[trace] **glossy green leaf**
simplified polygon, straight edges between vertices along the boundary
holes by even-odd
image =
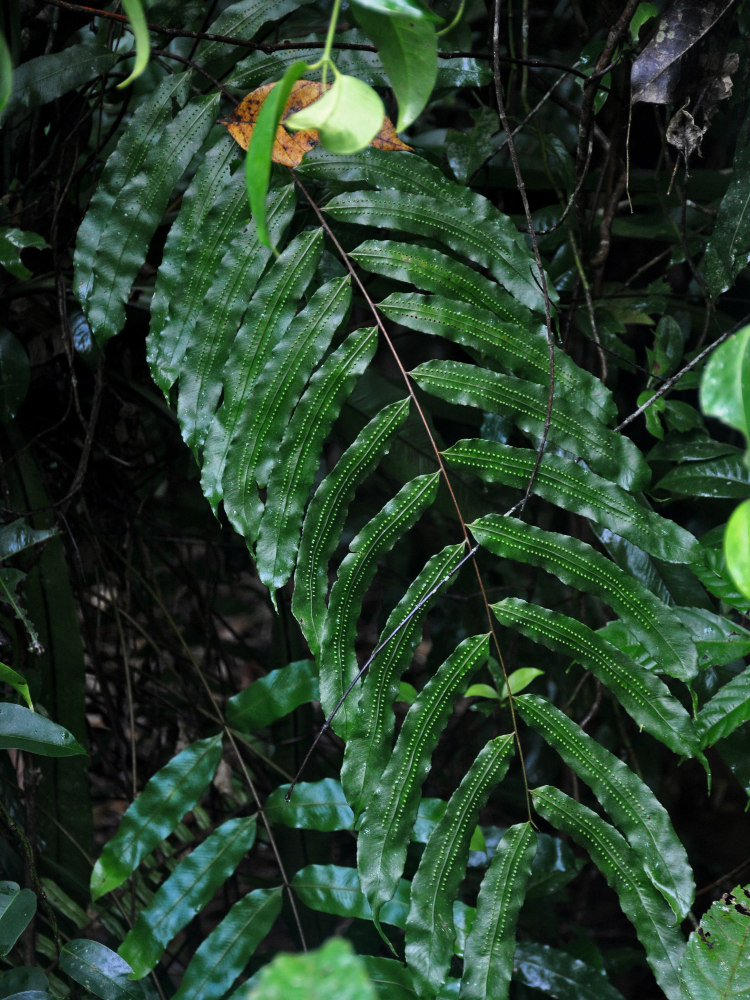
[[[429,361],[412,370],[411,376],[425,391],[454,403],[472,406],[513,419],[516,426],[525,432],[532,444],[540,440],[544,432],[548,403],[548,389],[542,385],[461,362],[449,361]],[[557,389],[548,430],[548,442],[568,451],[575,457],[583,457],[594,471],[630,490],[643,488],[650,480],[650,470],[644,458],[630,440],[610,430],[581,408],[580,390],[574,398]]]
[[[116,150],[109,158],[85,217],[78,231],[74,264],[74,289],[99,346],[121,330],[125,320],[125,306],[133,282],[145,259],[150,241],[161,219],[174,186],[199,148],[214,122],[219,95],[196,98],[173,118],[173,104],[183,105],[188,97],[189,80],[184,73],[162,82],[151,96],[141,103],[121,137]]]
[[[237,143],[227,134],[207,152],[183,197],[179,214],[169,230],[151,301],[150,331],[147,340],[147,355],[153,379],[166,395],[177,378],[185,352],[203,312],[203,304],[214,283],[222,281],[225,271],[220,264],[226,252],[236,244],[244,245],[246,240],[242,232],[247,213],[246,193],[241,171],[232,168],[238,165]]]
[[[277,955],[262,969],[252,988],[252,1000],[330,1000],[334,997],[338,1000],[375,1000],[375,992],[362,957],[355,954],[351,944],[341,938],[333,938],[318,949],[302,955]]]
[[[29,888],[21,889],[17,883],[9,881],[0,881],[0,957],[7,956],[13,948],[17,941],[32,919],[36,911],[37,902],[35,893]]]
[[[249,959],[271,929],[281,910],[282,888],[255,889],[235,903],[224,918],[202,942],[190,961],[178,989],[174,994],[173,1000],[192,1000],[195,996],[204,1000],[217,1000],[224,995],[244,969]]]
[[[251,212],[255,223],[258,240],[264,246],[270,249],[274,246],[267,226],[266,203],[271,167],[271,153],[277,130],[286,103],[293,86],[306,70],[307,66],[305,62],[297,60],[287,69],[282,78],[273,88],[264,101],[258,116],[247,151],[245,163],[245,177]]]
[[[436,472],[415,479],[405,485],[394,498],[385,505],[352,540],[349,553],[342,562],[330,595],[327,619],[322,633],[319,659],[321,704],[326,718],[330,716],[359,669],[355,648],[356,631],[364,597],[377,569],[378,562],[416,522],[436,498],[441,473]],[[333,719],[332,729],[346,739],[355,723],[359,691],[353,689]]]
[[[548,743],[558,751],[565,762],[593,791],[598,800],[624,834],[650,879],[669,904],[679,922],[684,919],[694,901],[695,887],[692,871],[684,848],[674,830],[668,813],[644,782],[622,762],[588,735],[582,729],[545,699],[534,695],[521,695],[516,700],[516,707],[523,719],[540,733]]]
[[[724,540],[724,552],[727,569],[736,586],[745,597],[750,598],[750,501],[745,501],[734,510],[727,524]]]
[[[695,645],[675,612],[610,560],[587,544],[571,537],[545,531],[510,517],[490,515],[473,523],[470,530],[478,542],[498,556],[541,567],[554,574],[565,584],[598,596],[616,612],[658,663],[660,672],[688,681],[697,675],[697,657]]]
[[[737,142],[731,180],[719,206],[715,224],[703,259],[702,268],[710,294],[715,297],[731,287],[740,271],[746,266],[750,246],[750,147],[745,142]]]
[[[701,709],[696,718],[696,724],[704,746],[711,746],[719,740],[729,735],[742,724],[750,720],[750,668],[746,668],[721,687]]]
[[[700,552],[696,538],[675,523],[659,516],[620,488],[579,465],[556,455],[545,452],[531,491],[557,506],[588,518],[633,541],[648,552],[668,562],[688,563]],[[524,492],[527,487],[536,458],[535,452],[512,447],[492,441],[471,439],[459,442],[443,453],[449,467],[471,471],[487,482],[501,482]]]
[[[283,125],[290,130],[318,129],[321,143],[333,153],[352,154],[366,147],[382,128],[385,112],[381,99],[372,88],[357,78],[337,73],[331,87],[315,102],[287,117]]]
[[[253,732],[269,725],[292,712],[301,705],[319,699],[318,674],[313,660],[300,660],[289,664],[253,681],[250,685],[228,700],[226,708],[227,725],[243,732]]]
[[[100,45],[88,42],[70,46],[58,52],[50,53],[25,61],[13,71],[13,90],[5,107],[2,120],[17,112],[38,107],[54,100],[109,71],[117,61],[119,56]]]
[[[536,841],[533,829],[528,822],[510,827],[501,840],[480,888],[477,904],[477,916],[467,939],[464,957],[464,969],[460,989],[460,1000],[503,1000],[507,998],[516,946],[515,935],[516,924],[536,849]]]
[[[10,51],[4,36],[0,31],[0,113],[3,111],[11,97],[13,89],[13,66]]]
[[[27,394],[31,377],[31,369],[28,355],[18,338],[5,328],[0,327],[0,424],[8,424],[14,419]]]
[[[354,829],[354,816],[345,798],[340,783],[332,778],[326,778],[316,782],[300,782],[294,788],[289,803],[284,798],[290,786],[284,785],[277,788],[269,795],[264,806],[264,812],[268,820],[273,823],[279,823],[295,829],[307,829],[325,832]]]
[[[372,912],[366,897],[362,891],[358,874],[355,868],[332,865],[312,865],[300,869],[290,881],[296,897],[311,909],[341,917],[372,920]],[[392,900],[383,905],[380,917],[381,922],[401,928],[405,926],[409,903],[410,884],[402,879],[398,884]]]
[[[21,262],[21,251],[27,248],[34,248],[38,249],[47,247],[48,243],[39,234],[14,228],[2,226],[0,230],[0,265],[17,279],[26,280],[32,276],[32,272]]]
[[[23,518],[18,518],[13,521],[3,525],[0,529],[0,561],[16,555],[35,545],[45,542],[59,534],[56,528],[34,528]]]
[[[622,994],[612,986],[604,972],[594,968],[565,951],[541,944],[526,941],[518,943],[514,959],[513,977],[515,981],[559,1000],[623,1000]]]
[[[180,862],[175,870],[158,890],[149,904],[139,912],[136,923],[118,950],[119,955],[129,963],[136,979],[149,973],[159,961],[167,945],[206,905],[217,891],[236,869],[241,860],[253,846],[256,830],[256,817],[231,819],[218,828],[198,847]]]
[[[703,917],[699,928],[691,933],[679,970],[679,978],[682,989],[682,1000],[730,1000],[747,992],[747,985],[750,981],[750,913],[748,909],[750,897],[750,887],[737,886],[731,893],[714,902]]]
[[[0,748],[16,748],[47,757],[66,757],[86,754],[85,749],[79,744],[68,730],[36,712],[20,705],[8,703],[0,703]]]
[[[241,321],[248,306],[248,302],[271,257],[271,252],[260,244],[251,224],[245,231],[236,235],[220,262],[215,277],[207,292],[184,350],[181,369],[177,413],[184,439],[194,450],[204,443],[222,396],[226,366],[236,340]],[[267,222],[271,232],[277,235],[284,231],[292,215],[294,200],[293,190],[288,187],[272,194],[269,200]],[[304,288],[304,276],[317,260],[314,234],[309,233],[289,246],[289,254],[299,263],[308,262],[298,280]],[[211,502],[216,499],[213,493],[208,498]]]
[[[399,111],[395,131],[401,132],[416,120],[426,105],[434,87],[437,75],[437,37],[433,23],[423,18],[419,19],[410,14],[403,16],[379,12],[358,2],[352,6],[357,21],[376,46],[387,73],[397,100]]]
[[[507,320],[463,302],[449,300],[440,295],[424,296],[411,294],[393,293],[379,305],[386,316],[402,325],[435,336],[444,337],[494,361],[508,371],[543,385],[549,383],[549,350],[542,326],[536,323],[525,326],[519,324],[514,316]],[[605,419],[604,411],[599,412],[597,400],[603,395],[595,389],[596,379],[581,377],[581,371],[560,349],[554,348],[555,377],[562,394],[580,400],[583,382],[592,385],[592,395],[585,400],[592,417]],[[546,389],[543,405],[546,412]]]
[[[377,338],[374,328],[353,333],[315,372],[287,427],[268,485],[266,507],[261,524],[257,546],[257,567],[262,581],[273,591],[283,585],[292,573],[299,542],[302,515],[319,463],[320,449],[341,407],[374,353]]]
[[[262,27],[270,22],[277,24],[288,14],[306,4],[310,0],[237,0],[227,7],[211,22],[209,30],[211,34],[227,38],[248,40],[254,37]],[[197,56],[199,64],[205,68],[216,66],[231,68],[237,60],[238,48],[234,43],[213,40],[201,42]],[[299,58],[298,53],[292,51],[293,58]]]
[[[119,89],[129,85],[144,72],[148,65],[150,54],[150,40],[149,31],[142,5],[140,0],[122,0],[122,7],[127,16],[135,39],[136,55],[133,69],[127,79],[118,84]]]
[[[486,659],[488,651],[488,636],[478,635],[464,640],[429,680],[408,712],[389,762],[365,811],[358,842],[358,866],[362,887],[373,909],[373,918],[377,927],[381,908],[392,896],[404,868],[408,835],[416,817],[421,788],[430,767],[430,759],[455,697],[465,690],[471,675]]]
[[[227,364],[224,381],[225,397],[206,441],[203,482],[204,492],[209,495],[212,474],[222,482],[224,506],[230,521],[248,539],[252,539],[257,531],[263,509],[256,490],[266,485],[291,412],[302,394],[315,366],[325,354],[336,331],[348,312],[351,297],[349,278],[344,277],[324,285],[313,294],[307,307],[292,320],[262,297],[262,288],[251,303]],[[253,351],[242,335],[252,329]],[[262,343],[263,336],[271,334],[266,345]],[[238,356],[237,347],[246,349]],[[297,304],[292,296],[291,307]]]
[[[677,754],[701,757],[698,733],[690,716],[661,680],[653,674],[639,668],[635,662],[582,623],[563,615],[518,599],[508,598],[492,606],[493,611],[503,625],[515,627],[524,634],[549,648],[567,653],[602,681],[617,697],[622,706],[636,722]]]
[[[28,1000],[37,1000],[41,997],[46,997],[46,993],[49,983],[47,977],[41,969],[31,966],[18,966],[0,974],[0,998],[13,998],[17,994],[30,993]]]
[[[698,653],[698,662],[700,666],[722,666],[750,654],[750,630],[740,625],[727,615],[722,616],[700,608],[676,608],[676,613],[695,645]]]
[[[480,751],[451,798],[442,818],[436,825],[427,843],[412,883],[410,908],[406,926],[406,961],[412,972],[420,996],[432,997],[446,979],[454,946],[452,906],[465,871],[472,836],[479,813],[494,785],[500,782],[507,771],[514,748],[513,735],[494,738]]]
[[[439,201],[417,194],[406,200],[400,192],[387,191],[373,192],[354,192],[334,198],[324,208],[331,217],[343,222],[364,225],[388,231],[407,232],[430,237],[450,246],[464,256],[490,271],[496,279],[525,305],[534,310],[543,311],[543,300],[538,286],[532,277],[533,259],[522,238],[509,219],[496,210],[488,201],[456,186],[456,197]]]
[[[709,416],[713,416],[739,430],[750,443],[750,335],[750,325],[742,329],[714,351],[706,365],[700,384],[700,402],[702,411]]]
[[[399,960],[375,957],[364,955],[363,959],[378,997],[382,1000],[412,1000],[417,995],[414,989],[411,975],[408,969]]]
[[[678,928],[672,925],[669,910],[641,866],[640,859],[616,830],[590,809],[551,786],[544,786],[531,792],[535,807],[549,823],[570,836],[588,851],[597,867],[617,894],[623,911],[631,922],[642,945],[657,982],[669,1000],[680,1000],[680,990],[677,978],[677,970],[684,947],[684,940]]]
[[[33,710],[33,706],[28,686],[24,677],[16,671],[4,663],[0,661],[0,683],[4,683],[9,685],[21,695],[29,709]]]
[[[143,985],[130,979],[131,971],[130,966],[113,951],[97,941],[85,939],[75,939],[63,945],[60,955],[60,969],[91,994],[101,1000],[142,1000],[146,996]]]
[[[370,801],[382,774],[390,760],[395,722],[392,707],[398,694],[400,677],[408,667],[420,637],[423,623],[431,605],[426,599],[433,591],[442,589],[465,552],[463,544],[448,546],[431,558],[410,586],[389,617],[379,639],[379,646],[408,618],[407,623],[394,635],[372,663],[362,685],[354,729],[347,743],[342,771],[342,783],[348,800],[358,815]]]
[[[316,491],[305,515],[295,574],[292,608],[314,656],[318,656],[326,612],[325,596],[328,588],[328,564],[335,550],[355,489],[373,470],[408,415],[409,399],[403,399],[383,408],[363,429]]]
[[[746,498],[750,496],[750,470],[740,455],[724,457],[705,462],[694,462],[684,463],[675,467],[656,483],[655,488],[686,496],[714,498]]]
[[[106,845],[94,867],[91,878],[91,894],[95,900],[121,885],[149,853],[166,837],[171,833],[182,818],[199,800],[212,778],[221,757],[221,736],[217,735],[193,743],[177,755],[148,781],[142,793],[126,810],[115,835]]]

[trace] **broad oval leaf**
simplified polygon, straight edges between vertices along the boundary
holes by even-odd
[[[143,985],[130,979],[131,968],[119,955],[97,941],[85,939],[75,939],[63,945],[60,955],[60,968],[77,983],[100,1000],[144,1000],[145,994]]]
[[[718,419],[740,431],[750,444],[750,326],[746,326],[717,348],[708,360],[701,379],[700,392],[700,402],[703,412]]]
[[[29,888],[21,888],[17,883],[9,881],[0,881],[0,958],[8,955],[33,917],[36,911],[37,902],[35,893]]]
[[[737,886],[733,892],[714,902],[703,917],[699,928],[691,933],[679,969],[679,980],[682,987],[684,1000],[729,1000],[742,995],[750,981],[750,921],[747,902],[750,897],[750,887]]]
[[[582,729],[545,699],[534,695],[522,695],[515,700],[516,707],[521,716],[541,734],[546,741],[558,751],[565,762],[592,790],[599,801],[625,835],[649,876],[671,907],[678,921],[683,920],[693,903],[695,892],[694,880],[685,849],[675,833],[668,813],[645,783],[621,761],[589,736]]]
[[[733,511],[727,524],[724,540],[724,553],[727,567],[732,579],[740,591],[746,598],[750,598],[750,501],[746,501]]]
[[[294,130],[313,128],[319,131],[321,143],[334,153],[352,154],[366,147],[380,131],[385,117],[385,111],[381,100],[372,88],[355,77],[337,73],[333,85],[316,102],[286,118],[284,122],[285,127]]]
[[[192,743],[175,757],[149,780],[140,796],[127,809],[114,836],[106,845],[94,867],[91,878],[91,893],[94,900],[120,886],[147,855],[173,830],[184,815],[196,804],[211,780],[221,757],[221,734]]]
[[[152,970],[160,959],[167,945],[209,901],[235,869],[254,843],[256,830],[256,817],[231,819],[218,828],[198,847],[180,862],[175,870],[158,890],[147,907],[140,911],[136,922],[118,950],[119,955],[131,965],[135,978],[140,978]]]
[[[299,660],[278,669],[254,681],[247,688],[227,700],[226,715],[228,725],[243,732],[253,732],[269,725],[292,712],[301,705],[311,701],[319,700],[319,690],[317,668],[313,660]]]
[[[64,757],[87,754],[85,750],[68,730],[26,707],[11,703],[0,703],[0,748],[10,748],[19,749],[49,757]]]
[[[729,735],[750,719],[750,666],[723,685],[701,709],[696,718],[696,725],[705,747],[711,746],[719,740]]]
[[[354,829],[354,815],[346,800],[340,783],[332,778],[326,778],[316,782],[301,782],[295,785],[290,801],[286,802],[285,795],[290,786],[285,784],[273,790],[266,800],[264,807],[265,816],[271,823],[280,823],[294,829],[307,829],[325,832]]]

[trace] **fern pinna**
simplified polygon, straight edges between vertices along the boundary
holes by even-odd
[[[538,940],[522,908],[563,890],[582,868],[577,844],[617,894],[663,994],[671,1000],[692,996],[681,923],[690,912],[695,890],[689,859],[665,808],[640,772],[637,752],[621,760],[617,750],[654,741],[708,769],[704,751],[749,719],[747,670],[712,692],[694,685],[701,672],[750,653],[750,632],[718,613],[718,603],[743,608],[718,556],[654,501],[650,460],[617,426],[618,402],[609,387],[555,341],[552,377],[545,309],[561,306],[567,285],[556,263],[547,277],[547,304],[527,238],[490,199],[448,178],[426,155],[370,149],[348,156],[315,150],[294,173],[273,174],[266,221],[278,257],[259,242],[247,206],[241,150],[218,122],[220,98],[192,69],[166,74],[142,98],[105,166],[77,239],[74,291],[100,347],[121,330],[132,286],[175,190],[180,193],[150,297],[149,365],[198,464],[205,498],[245,539],[275,606],[294,613],[310,653],[228,699],[224,741],[250,737],[306,703],[319,701],[344,749],[337,776],[299,783],[287,803],[283,785],[257,806],[269,839],[279,826],[318,831],[350,830],[356,838],[356,865],[309,864],[241,897],[191,959],[177,997],[221,998],[244,972],[288,900],[331,915],[370,921],[390,945],[370,934],[365,965],[382,997],[504,998],[513,981],[555,996],[613,998],[620,995],[594,965]],[[206,905],[255,842],[256,820],[234,819],[219,827],[168,875],[119,949],[139,977],[149,972],[174,936]],[[191,745],[150,781],[99,860],[92,885],[96,898],[121,886],[198,800],[221,759],[221,738],[212,736]],[[194,61],[238,96],[282,73],[290,54],[256,52],[234,65],[227,43],[200,41]],[[292,1],[247,0],[229,5],[210,28],[215,36],[246,36],[296,8]],[[486,81],[487,70],[469,59],[440,59],[438,84]],[[473,746],[471,767],[453,782],[430,770],[437,752],[444,766],[454,740]],[[378,602],[378,652],[362,677],[358,622]],[[373,53],[345,53],[363,79],[383,84],[382,67]],[[503,805],[504,829],[477,826],[490,795]],[[515,665],[545,668],[532,693],[523,693]],[[433,648],[425,671],[411,668],[419,645]],[[400,377],[384,334],[410,375]]]

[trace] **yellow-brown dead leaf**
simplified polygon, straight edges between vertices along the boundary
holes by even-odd
[[[275,84],[271,83],[258,88],[246,96],[223,123],[240,146],[246,150],[250,142],[259,111],[268,94]],[[281,124],[277,130],[272,152],[272,161],[291,167],[298,166],[305,153],[321,143],[317,129],[300,130],[290,134]],[[308,106],[320,97],[324,89],[320,82],[301,80],[294,84],[282,116],[282,122],[291,114]],[[370,145],[386,150],[397,151],[410,151],[410,147],[399,139],[391,121],[386,116],[381,130]]]

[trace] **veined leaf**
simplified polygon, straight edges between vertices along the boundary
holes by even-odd
[[[456,197],[439,201],[418,194],[405,199],[400,191],[354,192],[333,198],[325,207],[325,211],[339,221],[364,225],[387,231],[408,232],[433,238],[448,245],[492,273],[498,282],[531,309],[542,312],[544,308],[543,297],[532,275],[535,265],[521,235],[506,216],[496,210],[486,199],[456,186]],[[550,283],[551,298],[556,301],[554,289]]]
[[[248,302],[271,256],[271,251],[260,245],[251,227],[226,253],[219,266],[218,278],[209,289],[185,355],[181,372],[177,412],[184,441],[194,449],[202,445],[215,418],[214,414],[225,387],[225,373],[228,374],[226,391],[233,400],[237,383],[231,377],[230,361],[237,362],[240,321],[248,308]],[[262,285],[264,295],[273,299],[275,291],[289,280],[300,295],[312,276],[320,251],[320,236],[314,232],[307,232],[292,242]],[[285,229],[293,210],[294,197],[291,189],[287,188],[272,196],[268,209],[268,223],[273,232]],[[218,501],[217,493],[212,489],[206,496],[215,507]],[[248,327],[243,322],[241,340],[247,347]],[[292,277],[296,266],[300,269],[296,280]],[[242,371],[235,378],[242,380]],[[287,310],[288,319],[294,313]]]
[[[311,909],[343,917],[369,920],[373,917],[370,905],[361,889],[359,876],[356,869],[342,866],[312,864],[302,869],[295,874],[291,881],[295,896]],[[409,903],[410,884],[402,878],[398,883],[393,899],[385,904],[381,912],[381,922],[401,928],[405,926]]]
[[[410,157],[406,160],[372,148],[349,156],[318,150],[306,160],[300,169],[302,173],[324,180],[333,180],[358,186],[363,182],[368,186],[383,189],[393,188],[409,194],[420,194],[432,199],[444,198],[448,190],[458,189],[440,169],[422,157]]]
[[[750,653],[750,631],[728,617],[719,615],[701,608],[675,608],[676,613],[697,649],[699,666],[723,666]]]
[[[747,901],[750,897],[748,887],[737,886],[732,893],[714,902],[701,921],[700,927],[691,934],[680,965],[679,974],[683,1000],[729,1000],[747,993],[747,984],[750,980],[750,921]]]
[[[149,780],[140,796],[127,809],[114,836],[105,846],[91,876],[91,889],[93,900],[97,899],[121,885],[147,855],[173,830],[184,815],[193,807],[204,792],[214,773],[221,757],[221,734],[192,743],[175,757]]]
[[[658,677],[641,668],[632,660],[582,623],[553,611],[516,599],[508,598],[492,606],[494,613],[505,626],[513,626],[532,639],[554,650],[561,650],[574,657],[614,692],[622,706],[635,721],[676,753],[702,759],[699,738],[692,720],[680,703]]]
[[[667,562],[687,563],[699,557],[700,550],[696,539],[678,525],[661,517],[653,511],[643,506],[619,487],[578,465],[553,454],[545,453],[531,490],[551,503],[592,520],[633,541],[648,552]],[[487,482],[499,482],[524,491],[529,483],[536,456],[534,452],[484,440],[468,439],[457,443],[442,454],[449,466],[471,471]]]
[[[174,995],[174,1000],[189,1000],[199,997],[203,1000],[217,1000],[224,995],[242,972],[259,943],[265,938],[280,913],[282,888],[253,890],[233,905],[229,912],[214,930],[201,943],[186,969],[179,988]]]
[[[0,703],[0,748],[20,749],[48,757],[65,757],[86,754],[86,750],[79,744],[68,730],[26,707],[11,703]]]
[[[355,648],[356,628],[361,611],[362,601],[376,571],[378,559],[391,549],[405,531],[412,527],[434,500],[439,486],[440,471],[411,480],[374,516],[350,544],[350,552],[343,561],[331,591],[327,617],[322,636],[319,661],[321,702],[325,716],[329,717],[358,671]],[[353,688],[332,722],[332,729],[344,738],[350,733],[357,711],[358,692]]]
[[[481,750],[449,801],[445,814],[435,827],[428,841],[412,883],[410,908],[406,926],[406,960],[413,973],[416,986],[421,996],[432,998],[445,980],[449,969],[454,941],[452,905],[465,872],[470,843],[479,813],[494,785],[501,781],[507,771],[513,751],[513,735],[496,737]]]
[[[699,497],[732,498],[744,499],[750,496],[750,472],[741,455],[737,455],[704,462],[686,462],[675,467],[656,483],[654,489],[663,490],[682,495]]]
[[[131,966],[135,978],[140,978],[152,970],[161,957],[167,945],[207,903],[235,870],[243,857],[253,846],[256,830],[256,817],[232,819],[223,824],[189,855],[181,861],[175,870],[158,890],[147,907],[140,911],[135,925],[117,951]]]
[[[696,719],[696,726],[700,734],[704,746],[710,746],[731,733],[739,726],[750,719],[750,666],[721,687],[717,693],[702,707]]]
[[[120,57],[102,46],[90,42],[66,47],[63,51],[47,54],[25,61],[13,71],[13,89],[0,121],[4,123],[10,115],[25,109],[32,109],[53,101],[93,79],[108,72]]]
[[[0,881],[0,958],[8,955],[36,912],[37,901],[35,893],[29,888],[21,889],[17,883],[9,881]]]
[[[204,493],[210,494],[212,476],[222,482],[224,507],[231,522],[248,540],[254,537],[263,512],[256,486],[266,485],[291,412],[305,388],[315,366],[325,354],[336,331],[348,312],[351,296],[349,281],[347,277],[334,280],[316,291],[305,309],[292,320],[280,306],[274,310],[260,292],[252,301],[226,368],[224,401],[206,441],[203,482]],[[242,332],[252,330],[255,356],[248,343],[233,365],[233,358],[246,339]],[[260,343],[264,333],[268,337],[267,344]],[[297,304],[292,294],[290,304],[292,309]]]
[[[363,429],[316,491],[305,515],[295,574],[292,610],[300,625],[314,656],[318,656],[326,611],[325,595],[328,588],[328,564],[336,547],[355,489],[374,469],[408,414],[409,398],[385,406]]]
[[[501,840],[480,888],[477,904],[477,916],[467,939],[464,957],[464,973],[461,981],[460,1000],[503,1000],[507,997],[516,946],[515,931],[518,914],[524,897],[536,848],[536,839],[531,824],[525,823],[510,827]]]
[[[82,939],[75,939],[63,945],[60,955],[60,968],[77,983],[100,1000],[143,1000],[146,995],[142,984],[130,979],[131,970],[129,965],[116,953],[97,941]]]
[[[490,515],[473,523],[470,528],[477,540],[496,555],[543,568],[554,574],[564,583],[600,597],[622,618],[627,626],[657,661],[659,671],[681,679],[687,682],[698,674],[696,649],[678,614],[610,560],[587,544],[574,538],[542,530],[513,518]]]
[[[167,81],[156,92],[153,98],[142,103],[122,136],[116,152],[110,156],[77,238],[74,281],[76,293],[99,347],[121,330],[125,320],[125,305],[133,282],[145,259],[150,241],[161,219],[174,186],[203,142],[213,124],[218,103],[218,95],[195,98],[170,122],[172,100],[178,100],[188,85]]]
[[[546,945],[529,942],[518,942],[515,953],[513,979],[520,983],[559,1000],[623,1000],[622,994],[611,985],[604,972],[590,966],[566,952]]]
[[[453,699],[467,686],[470,676],[486,659],[488,651],[488,635],[478,635],[464,640],[429,680],[408,712],[389,763],[376,787],[374,796],[366,808],[358,842],[358,866],[362,887],[372,907],[374,924],[379,927],[379,914],[383,904],[391,898],[403,870],[409,833],[416,817],[421,788],[429,769],[431,755],[450,710]]]
[[[265,814],[269,821],[282,824],[295,829],[307,829],[325,832],[354,829],[354,816],[346,800],[340,783],[332,778],[326,778],[316,782],[300,782],[295,786],[290,802],[285,801],[285,795],[290,785],[283,785],[273,790],[266,800],[264,807]]]
[[[363,957],[368,973],[376,991],[377,996],[385,1000],[412,1000],[417,996],[410,972],[399,960],[373,957],[367,955]]]
[[[299,660],[253,681],[247,688],[227,700],[226,715],[228,725],[243,732],[253,732],[264,727],[289,714],[301,705],[320,698],[316,664],[311,660]]]
[[[667,812],[645,783],[621,761],[589,736],[577,725],[545,699],[534,695],[521,695],[516,700],[516,708],[526,722],[531,725],[558,751],[565,762],[590,787],[601,804],[625,835],[651,880],[670,905],[678,921],[684,919],[694,901],[695,889],[693,876],[684,847],[677,837]]]
[[[512,418],[517,426],[535,443],[542,438],[547,414],[548,390],[545,386],[461,362],[449,361],[429,361],[412,370],[411,376],[425,391],[454,403],[471,406]],[[580,387],[574,398],[556,389],[548,436],[549,442],[583,458],[596,472],[630,490],[643,488],[650,480],[650,470],[643,456],[629,439],[608,429],[582,407]]]
[[[358,816],[373,799],[376,786],[391,757],[395,721],[392,706],[398,694],[400,677],[408,667],[421,634],[422,625],[430,607],[426,597],[446,582],[452,570],[456,567],[465,551],[464,545],[460,543],[446,547],[430,559],[388,618],[379,641],[384,642],[407,617],[412,616],[374,660],[363,682],[354,727],[346,746],[341,778],[347,798]]]
[[[646,952],[648,962],[658,983],[669,1000],[680,1000],[681,993],[677,978],[677,970],[685,943],[677,927],[670,926],[669,911],[643,870],[640,860],[617,831],[591,810],[569,797],[555,787],[544,786],[533,790],[532,795],[535,806],[542,816],[555,827],[568,834],[588,851],[597,867],[617,894],[623,911],[631,922]]]
[[[291,575],[299,542],[302,513],[319,464],[319,451],[344,401],[350,393],[355,381],[367,366],[375,350],[377,337],[374,328],[353,333],[315,372],[286,430],[268,485],[268,498],[260,529],[257,547],[257,567],[262,581],[273,591],[282,586]]]
[[[309,2],[309,0],[239,0],[223,10],[210,26],[210,33],[227,38],[233,38],[249,40],[266,24],[270,22],[279,23],[284,16]],[[201,66],[210,69],[213,65],[220,64],[224,58],[236,60],[237,49],[233,44],[212,40],[201,42],[197,52],[197,60]]]
[[[237,161],[236,147],[231,137],[225,136],[209,150],[183,197],[179,214],[169,231],[151,302],[150,332],[147,341],[147,356],[155,382],[166,395],[177,378],[184,355],[202,312],[203,303],[215,281],[221,281],[223,272],[216,273],[228,246],[245,241],[241,234],[242,220],[246,215],[246,193],[240,171],[231,172]]]

